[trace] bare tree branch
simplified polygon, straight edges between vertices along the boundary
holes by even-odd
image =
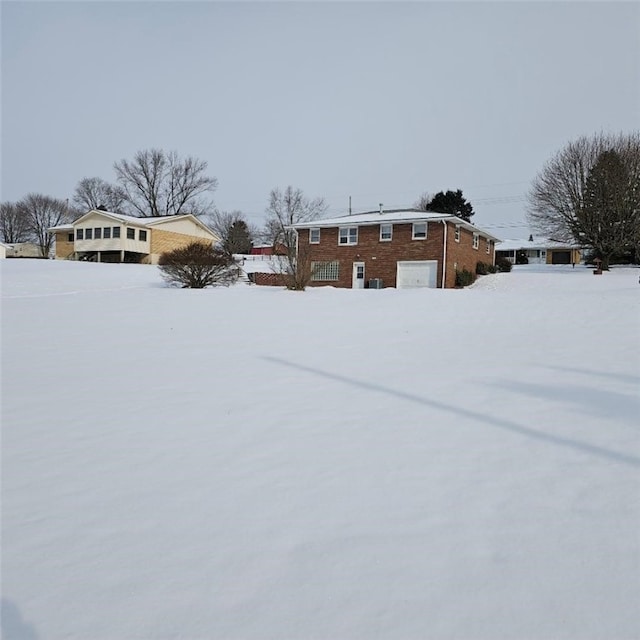
[[[18,207],[16,203],[7,202],[0,204],[0,232],[3,242],[8,243],[15,243],[26,242],[32,238],[29,222],[24,210]]]
[[[214,191],[217,186],[217,179],[206,175],[207,163],[190,156],[181,159],[175,151],[168,152],[158,149],[137,151],[132,161],[122,160],[113,164],[117,179],[125,194],[125,199],[134,214],[142,217],[167,216],[188,213],[198,216],[203,215],[212,208],[211,202],[203,199],[204,194]]]
[[[72,201],[77,207],[85,212],[94,209],[103,208],[110,212],[119,213],[123,213],[127,195],[123,189],[116,185],[112,185],[98,177],[85,177],[77,184]]]
[[[17,203],[18,211],[28,219],[30,231],[38,245],[40,249],[42,257],[48,257],[53,243],[53,236],[47,232],[49,228],[71,221],[73,216],[70,212],[68,202],[40,194],[31,193]]]

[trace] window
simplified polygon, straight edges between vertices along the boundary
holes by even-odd
[[[380,241],[391,241],[393,232],[393,224],[380,224]]]
[[[102,235],[102,228],[95,228],[94,231],[94,238],[97,239],[101,239]]]
[[[74,235],[73,233],[69,233],[68,236],[68,242],[73,242],[74,240]]]
[[[475,233],[473,235],[473,247],[474,249],[478,249],[479,247],[479,234]]]
[[[145,241],[147,240],[147,231],[145,230],[139,230],[139,240],[144,242]]]
[[[131,239],[135,240],[135,229],[131,228],[127,228],[127,239]]]
[[[105,227],[103,230],[103,238],[106,239],[110,239],[111,237],[111,228],[109,227]]]
[[[318,228],[312,228],[309,232],[309,242],[312,244],[319,244],[320,242],[320,229]]]
[[[77,229],[76,232],[76,239],[79,240],[83,240],[84,238],[84,230],[82,229]]]
[[[119,226],[117,227],[113,227],[113,238],[120,238],[120,228]]]
[[[86,229],[85,232],[85,239],[90,240],[93,238],[93,230],[91,229]]]
[[[455,242],[459,242],[460,240],[460,226],[458,225],[455,226],[455,231],[454,238]]]
[[[421,223],[414,223],[412,231],[412,239],[426,239],[427,235],[427,225],[426,221]]]
[[[487,238],[486,245],[486,253],[489,254],[491,253],[491,241],[488,239]]]
[[[356,245],[358,241],[358,227],[345,227],[339,229],[339,245]]]
[[[334,261],[330,262],[311,262],[312,274],[312,281],[337,281],[339,278],[339,261]]]

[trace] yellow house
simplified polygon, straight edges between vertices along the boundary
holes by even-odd
[[[220,241],[219,237],[196,217],[190,214],[174,216],[139,218],[93,209],[71,224],[52,227],[48,231],[55,235],[55,259],[86,260],[101,262],[125,262],[157,264],[161,254],[187,245],[197,241],[212,245]]]

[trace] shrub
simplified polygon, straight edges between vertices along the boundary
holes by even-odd
[[[239,269],[232,256],[221,249],[199,242],[194,242],[184,247],[162,254],[159,261],[160,269],[162,276],[168,283],[181,286],[185,288],[203,288],[208,286],[223,285],[228,286],[237,280],[239,273]]]
[[[498,272],[498,268],[497,266],[493,264],[491,264],[487,265],[488,274],[494,274]]]
[[[497,271],[502,272],[510,272],[512,269],[512,264],[510,260],[506,258],[498,258],[496,261],[496,265]]]
[[[475,280],[475,274],[465,268],[461,271],[456,269],[456,280],[455,282],[457,287],[465,287],[472,284]]]
[[[489,274],[489,267],[492,265],[489,265],[481,261],[478,261],[476,265],[476,274],[479,275],[487,275],[488,272]]]

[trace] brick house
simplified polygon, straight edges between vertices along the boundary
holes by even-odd
[[[195,241],[214,244],[219,241],[218,236],[192,214],[173,216],[139,218],[93,209],[71,224],[53,227],[47,230],[55,235],[55,259],[88,260],[100,262],[128,262],[156,264],[161,254],[189,244]]]
[[[298,256],[311,261],[313,272],[311,285],[330,285],[343,288],[390,287],[406,288],[410,287],[455,288],[456,271],[466,269],[474,273],[478,262],[494,264],[496,238],[457,216],[409,209],[375,211],[291,225],[298,235]]]

